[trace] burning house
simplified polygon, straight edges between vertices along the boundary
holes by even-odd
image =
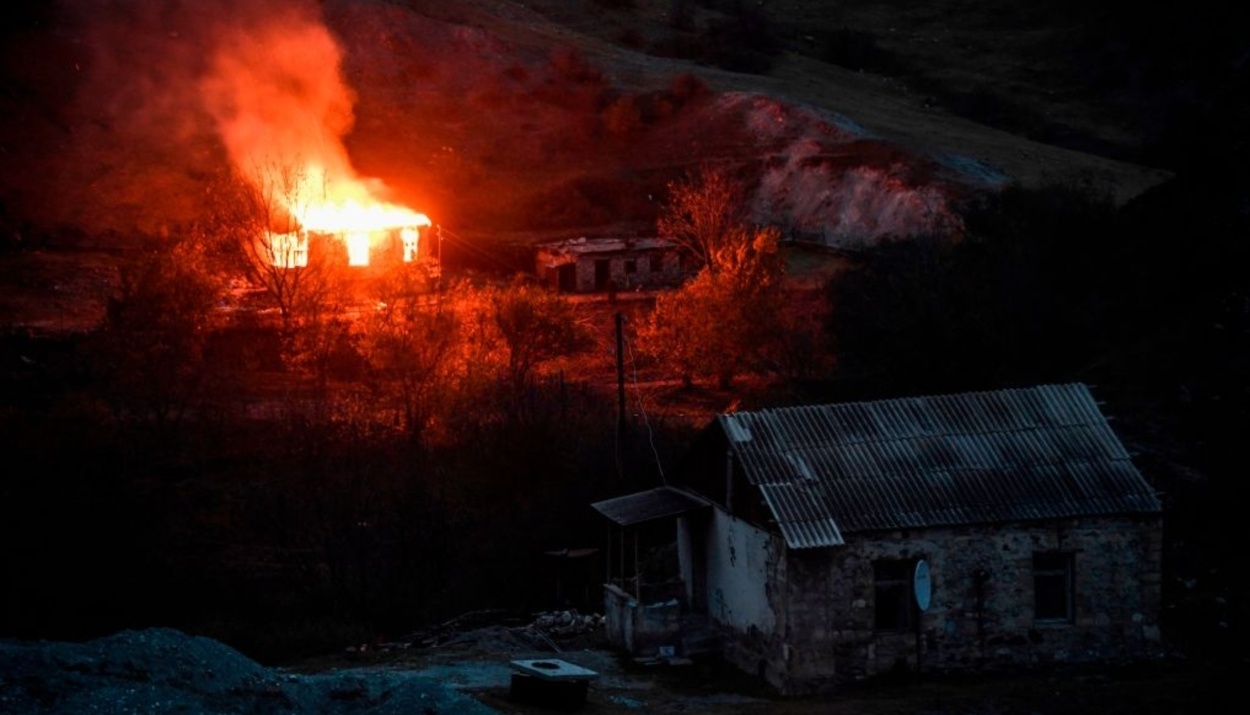
[[[343,247],[349,265],[369,265],[372,259],[390,251],[406,262],[417,259],[420,228],[432,225],[426,216],[389,200],[393,194],[381,179],[360,175],[353,166],[343,139],[353,126],[355,97],[342,72],[343,53],[336,39],[322,21],[319,4],[293,5],[270,19],[239,24],[216,40],[210,49],[196,86],[205,111],[212,120],[238,177],[253,188],[255,208],[269,220],[269,231],[255,238],[260,244],[253,256],[278,268],[306,267],[318,244]]]
[[[261,251],[273,266],[281,268],[302,268],[308,265],[313,237],[324,239],[321,245],[339,245],[343,247],[347,263],[352,266],[366,266],[378,263],[414,262],[421,258],[420,247],[421,228],[430,225],[427,218],[424,223],[362,230],[343,229],[332,231],[317,231],[299,230],[282,233],[271,232],[266,235]]]
[[[604,291],[614,286],[618,289],[650,288],[678,285],[684,276],[680,252],[676,243],[666,238],[602,238],[596,239],[578,238],[540,244],[536,246],[536,272],[540,279],[554,289],[564,292],[583,292]]]
[[[688,625],[702,620],[719,634],[722,657],[791,694],[827,689],[841,682],[903,669],[950,671],[1145,657],[1160,648],[1161,505],[1083,384],[1069,384],[986,392],[777,409],[721,415],[702,434],[683,473],[683,484],[596,503],[620,540],[619,580],[604,589],[609,636],[619,645],[640,653],[689,650]],[[652,596],[636,568],[629,580],[628,534],[644,525],[675,522],[679,569],[666,593]]]

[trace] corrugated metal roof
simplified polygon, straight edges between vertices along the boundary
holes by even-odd
[[[709,506],[708,502],[688,492],[670,487],[661,487],[594,503],[590,505],[610,520],[621,526],[629,526],[659,519],[676,516]]]
[[[1162,511],[1157,496],[1135,467],[1084,384],[1068,384],[996,391],[776,409],[721,415],[718,420],[750,482],[758,487],[790,548],[842,545],[844,534],[862,531]]]

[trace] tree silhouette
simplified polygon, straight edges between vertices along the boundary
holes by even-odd
[[[539,286],[517,279],[506,287],[489,289],[487,298],[490,314],[501,341],[505,379],[515,398],[522,394],[537,367],[556,358],[572,355],[589,347],[591,343],[588,331],[577,321],[572,304]]]
[[[362,351],[375,375],[382,383],[381,396],[402,415],[402,424],[412,444],[419,447],[426,428],[437,412],[440,393],[448,388],[453,376],[454,365],[451,359],[460,338],[458,317],[455,312],[442,309],[433,299],[429,284],[429,276],[419,264],[398,264],[377,286],[378,305],[359,325]]]
[[[292,164],[269,163],[257,165],[251,172],[250,180],[235,180],[221,190],[218,203],[219,220],[239,247],[245,259],[249,276],[274,299],[280,314],[284,331],[288,333],[293,329],[301,314],[310,315],[321,312],[326,301],[338,294],[343,278],[343,266],[347,264],[344,247],[332,237],[304,231],[294,214],[299,212],[305,199],[301,190],[308,180],[306,169]]]
[[[680,376],[685,386],[691,386],[695,376],[713,376],[721,388],[728,388],[736,376],[766,366],[768,355],[777,353],[784,336],[782,314],[786,311],[782,286],[783,262],[779,252],[779,233],[774,227],[751,231],[734,226],[718,244],[713,254],[719,271],[706,268],[692,281],[677,291],[660,295],[654,310],[640,332],[640,340],[647,354],[657,359]]]
[[[744,233],[743,187],[724,166],[704,164],[699,169],[668,185],[668,199],[657,221],[657,228],[660,234],[675,241],[701,264],[716,272],[720,269],[722,252],[747,238]]]
[[[165,244],[150,246],[137,262],[122,267],[118,292],[108,303],[103,331],[93,353],[96,369],[104,379],[105,397],[116,416],[150,423],[160,429],[180,421],[203,400],[212,386],[204,352],[209,332],[210,314],[223,292],[223,281],[209,264],[202,234],[192,233]]]

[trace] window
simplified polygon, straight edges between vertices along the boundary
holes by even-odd
[[[874,578],[875,598],[874,605],[875,629],[885,631],[905,631],[913,627],[914,607],[912,596],[912,580],[915,561],[910,559],[901,560],[879,560],[874,562]]]
[[[271,265],[282,268],[297,268],[306,267],[308,263],[309,238],[306,232],[301,231],[286,233],[269,233],[269,256]]]
[[[637,272],[637,263],[635,259],[626,259],[624,263],[624,269],[627,274],[633,274]]]
[[[594,262],[594,277],[596,290],[606,290],[611,279],[611,263],[609,259],[596,259]]]
[[[1073,557],[1071,553],[1051,552],[1036,552],[1033,558],[1035,620],[1044,621],[1071,621],[1073,617]]]

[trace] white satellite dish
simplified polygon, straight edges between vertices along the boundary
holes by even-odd
[[[931,604],[932,585],[930,567],[925,559],[921,559],[916,562],[913,574],[913,593],[918,608],[922,611],[927,611]]]

